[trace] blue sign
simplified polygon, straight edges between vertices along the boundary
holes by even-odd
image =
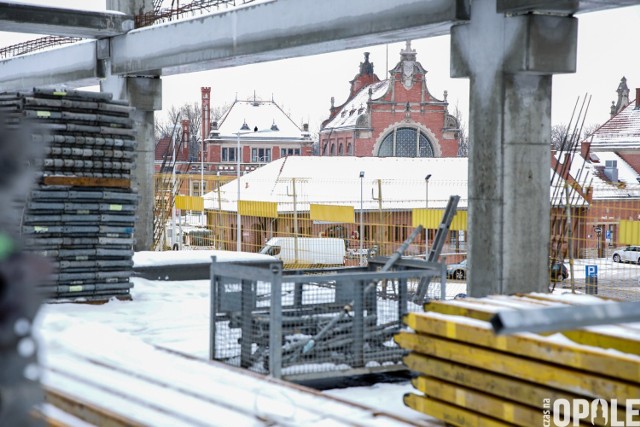
[[[597,265],[585,265],[585,276],[588,277],[597,277],[598,267]]]
[[[605,235],[607,240],[610,240],[611,238],[611,232],[610,230],[606,230]]]

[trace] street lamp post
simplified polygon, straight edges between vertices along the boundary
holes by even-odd
[[[241,193],[240,174],[240,132],[236,132],[237,140],[237,149],[236,153],[237,167],[236,173],[237,177],[237,219],[236,217],[237,225],[237,232],[236,236],[237,240],[237,252],[241,252],[241,217],[239,207],[240,197]]]
[[[359,177],[361,182],[360,195],[360,214],[359,237],[359,244],[360,265],[362,266],[364,265],[363,236],[363,196],[363,180],[365,173],[364,171],[360,171]]]
[[[428,209],[429,205],[429,199],[428,195],[429,181],[432,175],[428,174],[425,178],[425,208]],[[425,259],[427,259],[428,255],[428,249],[429,245],[428,240],[428,226],[429,225],[425,224]],[[429,218],[428,217],[428,213],[427,211],[425,217]]]

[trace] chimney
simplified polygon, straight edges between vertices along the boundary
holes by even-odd
[[[615,160],[606,160],[605,163],[605,167],[604,172],[607,177],[611,182],[616,183],[618,182],[618,174],[617,161]]]
[[[565,153],[564,155],[564,159],[562,169],[562,175],[563,179],[567,180],[570,174],[571,163],[572,161],[571,157],[571,153]]]
[[[635,108],[636,109],[640,109],[640,87],[638,88],[636,88]]]
[[[303,126],[303,130],[304,132],[308,132],[309,130],[309,125],[308,123],[304,123]]]
[[[210,121],[210,97],[211,87],[201,87],[201,135],[203,140],[207,137],[210,131],[209,127]]]
[[[590,142],[584,141],[582,142],[581,143],[581,155],[585,160],[589,160],[590,146]]]
[[[190,120],[186,119],[181,120],[182,129],[181,148],[179,152],[181,155],[179,159],[177,154],[176,157],[177,160],[184,161],[188,160],[189,156],[189,149],[190,131],[189,126],[190,128]]]

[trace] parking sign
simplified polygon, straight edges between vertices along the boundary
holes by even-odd
[[[588,277],[597,277],[598,267],[597,265],[585,265],[585,276]]]

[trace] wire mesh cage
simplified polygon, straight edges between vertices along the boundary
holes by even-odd
[[[316,270],[283,272],[281,264],[276,263],[264,268],[212,262],[210,358],[233,365],[287,379],[309,379],[404,369],[401,360],[404,353],[393,341],[392,336],[402,328],[401,318],[408,312],[422,310],[422,303],[416,300],[416,290],[421,280],[429,281],[433,277],[443,278],[444,266],[436,263],[399,261],[392,271],[379,271],[385,258],[371,261],[367,267],[353,267],[329,272]]]

